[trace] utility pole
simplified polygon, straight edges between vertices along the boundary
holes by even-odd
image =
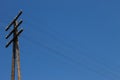
[[[18,14],[13,20],[6,28],[5,31],[8,31],[11,27],[12,25],[13,27],[13,28],[10,32],[6,37],[7,40],[12,34],[13,36],[13,38],[6,44],[6,48],[12,43],[13,43],[13,47],[12,60],[12,67],[11,76],[11,80],[15,80],[15,72],[16,70],[14,69],[17,69],[17,72],[18,76],[17,74],[18,80],[21,80],[21,76],[20,63],[20,55],[19,46],[18,37],[23,31],[23,29],[20,29],[18,32],[18,27],[20,26],[23,21],[21,20],[18,22],[17,20],[20,16],[22,13],[22,12],[21,10]]]

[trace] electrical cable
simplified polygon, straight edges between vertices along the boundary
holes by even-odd
[[[78,61],[77,61],[70,57],[66,55],[61,53],[56,50],[49,47],[40,43],[40,42],[33,40],[32,39],[25,36],[23,39],[27,38],[26,39],[26,40],[34,44],[35,45],[39,46],[40,48],[42,46],[43,47],[49,51],[50,51],[55,54],[64,58],[64,59],[69,60],[69,61],[74,63],[80,66],[81,67],[86,68],[90,71],[95,72],[95,73],[100,75],[104,77],[104,78],[109,78],[107,77],[101,72],[97,71],[93,69],[88,66],[86,66],[82,63],[81,63]],[[110,79],[108,80],[116,80],[111,78],[111,77],[109,77]],[[84,66],[83,67],[83,65],[84,65]],[[107,79],[105,79],[105,80],[106,80]]]
[[[102,64],[102,68],[105,69],[109,72],[111,73],[117,77],[120,78],[120,76],[116,72],[114,72],[107,66],[106,65],[98,61],[98,60],[97,60],[95,58],[94,59],[89,57],[90,57],[84,54],[80,54],[88,59],[92,60],[94,62],[99,65],[99,64]],[[64,41],[60,38],[53,35],[50,32],[49,33],[47,32],[47,35],[51,36],[53,39],[57,40],[59,42],[62,44],[70,48],[69,49],[72,49],[73,50],[74,47],[72,45],[66,43],[65,41]],[[39,32],[43,32],[46,33],[46,31],[44,32],[44,30],[35,29],[35,32],[37,30],[38,33],[38,30],[39,30]],[[76,50],[74,50],[75,52]],[[75,48],[75,49],[77,49]],[[56,34],[56,33],[55,33]]]

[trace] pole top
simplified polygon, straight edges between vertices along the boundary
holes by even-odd
[[[8,30],[13,24],[20,16],[22,14],[22,10],[20,10],[20,12],[18,14],[8,26],[6,27],[5,31],[9,31]]]

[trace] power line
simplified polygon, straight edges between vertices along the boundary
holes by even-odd
[[[57,41],[64,45],[68,48],[70,49],[68,50],[75,49],[77,48],[75,48],[70,44],[66,43],[65,41],[60,38],[55,36],[49,32],[48,32],[44,30],[40,30],[40,28],[38,32],[38,29],[33,28],[35,29],[35,32],[37,30],[37,32],[35,33],[42,32],[48,35]],[[94,58],[90,58],[90,57],[84,54],[80,54],[83,56],[87,58],[88,59],[92,60],[95,64],[102,65],[102,69],[104,69],[109,72],[113,75],[117,77],[118,77],[119,80],[120,77],[117,73],[112,71],[109,66],[107,66],[104,64],[100,62]],[[55,33],[53,34],[56,34],[56,30]],[[76,50],[73,51],[75,52]],[[65,47],[64,49],[66,49]],[[77,53],[78,53],[78,52],[77,51]],[[100,67],[100,66],[99,65],[99,67]]]
[[[95,58],[92,57],[91,59],[89,56],[82,53],[80,54],[88,59],[92,60],[95,64],[102,65],[102,68],[104,68],[111,73],[117,77],[118,77],[119,80],[120,76],[119,73],[113,72],[110,67],[103,63],[102,63]],[[47,33],[47,35],[51,36],[51,37],[59,42],[69,48],[69,50],[73,49],[71,50],[76,49],[76,50],[73,51],[77,53],[79,52],[75,51],[77,50],[76,48],[78,47],[73,46],[70,44],[69,44],[63,40],[63,37],[62,39],[57,36],[55,36],[51,33],[44,30],[41,32],[46,31],[43,33]],[[57,34],[57,32],[55,31],[51,31],[55,34]]]
[[[54,54],[62,57],[67,60],[69,60],[69,61],[74,63],[81,67],[86,68],[90,71],[94,72],[99,75],[105,78],[107,78],[105,80],[108,78],[108,77],[107,77],[102,73],[104,72],[100,72],[94,69],[89,67],[90,66],[85,66],[85,64],[83,63],[79,63],[81,62],[77,61],[71,57],[68,56],[60,52],[45,45],[40,43],[40,42],[37,41],[32,39],[33,38],[30,38],[27,36],[23,37],[22,38],[34,44],[35,45],[36,45],[40,47],[42,47],[46,49]],[[108,80],[114,80],[116,79],[112,79],[110,75],[109,78],[111,78]]]

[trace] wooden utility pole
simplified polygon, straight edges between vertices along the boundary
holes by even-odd
[[[13,29],[6,37],[7,40],[13,33],[13,37],[6,45],[6,49],[12,42],[13,44],[13,49],[12,62],[12,67],[11,76],[11,80],[15,80],[15,70],[16,68],[15,67],[17,66],[17,75],[18,73],[17,77],[18,75],[18,80],[21,80],[21,76],[20,65],[20,55],[19,46],[18,37],[23,31],[23,29],[20,29],[18,32],[18,28],[22,22],[22,20],[19,21],[19,24],[17,20],[22,13],[22,11],[19,12],[19,13],[13,20],[6,28],[5,30],[8,31],[11,26],[13,25]]]

